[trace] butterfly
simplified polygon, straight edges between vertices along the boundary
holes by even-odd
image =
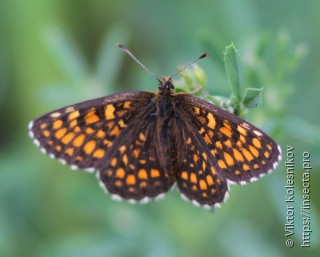
[[[83,169],[91,172],[95,171],[102,187],[116,199],[125,199],[131,202],[145,202],[153,198],[160,198],[176,184],[183,197],[191,201],[196,205],[208,208],[217,207],[227,198],[230,184],[244,184],[255,180],[275,169],[281,158],[281,149],[268,135],[253,125],[216,106],[189,93],[175,93],[172,76],[159,78],[158,92],[139,91],[116,94],[72,105],[48,113],[29,123],[29,133],[34,142],[43,152],[74,169]],[[119,45],[120,49],[126,52],[146,70],[153,75],[125,46]],[[208,55],[204,54],[195,61]]]

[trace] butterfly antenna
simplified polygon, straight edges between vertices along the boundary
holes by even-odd
[[[134,60],[146,71],[159,82],[161,83],[161,80],[155,76],[156,75],[152,72],[142,63],[132,54],[128,48],[127,48],[122,44],[117,44],[117,47],[121,49],[121,50],[125,52]]]
[[[209,55],[207,52],[203,54],[195,60],[182,68],[182,69],[178,71],[170,77],[172,78],[176,76],[182,72],[186,69],[188,68],[195,63],[199,61],[199,60],[204,58],[208,56]]]

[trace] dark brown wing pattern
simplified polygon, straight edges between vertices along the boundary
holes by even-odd
[[[228,187],[228,183],[244,184],[248,182],[256,180],[265,174],[275,169],[281,158],[281,149],[269,136],[259,129],[245,121],[205,101],[187,94],[179,94],[175,96],[177,103],[177,110],[184,126],[181,126],[181,130],[180,134],[183,134],[187,145],[181,167],[177,172],[178,176],[177,182],[180,190],[184,196],[198,204],[208,207],[213,206],[222,202],[227,194]]]
[[[118,94],[73,105],[51,112],[37,119],[29,125],[30,135],[43,152],[69,165],[74,169],[79,168],[91,171],[99,170],[99,176],[102,186],[116,198],[122,198],[134,201],[145,201],[151,197],[156,197],[169,190],[175,180],[174,176],[170,176],[164,171],[163,166],[159,163],[157,150],[159,143],[155,133],[156,107],[152,100],[155,94],[147,92],[133,92],[131,93]]]

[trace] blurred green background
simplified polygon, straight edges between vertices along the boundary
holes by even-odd
[[[187,256],[319,256],[320,150],[319,124],[320,40],[320,2],[291,0],[277,1],[264,0],[196,1],[157,1],[39,0],[17,1],[1,0],[0,5],[0,241],[0,256]],[[188,63],[207,50],[211,56],[199,63],[207,75],[207,91],[213,95],[230,96],[231,90],[224,68],[223,51],[232,41],[237,46],[243,71],[244,87],[264,87],[262,106],[248,110],[247,119],[267,132],[282,145],[283,159],[276,171],[260,180],[245,186],[232,186],[229,200],[213,213],[181,200],[176,189],[167,194],[166,199],[144,205],[136,205],[113,201],[99,187],[95,176],[68,168],[40,153],[28,136],[27,125],[29,121],[53,109],[108,94],[131,90],[156,90],[156,81],[115,46],[117,42],[125,43],[140,60],[159,76],[174,73],[177,65]],[[286,205],[285,201],[286,169],[285,165],[287,144],[295,147],[295,212],[294,247],[290,249],[285,244],[285,231]],[[311,248],[301,248],[302,218],[300,211],[302,200],[302,154],[305,150],[311,154],[311,196],[312,220]]]

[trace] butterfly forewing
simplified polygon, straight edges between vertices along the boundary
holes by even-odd
[[[42,151],[74,168],[80,168],[93,170],[105,167],[109,152],[116,147],[117,139],[123,137],[130,128],[128,128],[128,123],[133,123],[137,115],[141,114],[140,109],[150,104],[150,100],[154,94],[145,92],[132,92],[130,93],[118,94],[73,105],[51,112],[37,119],[29,125],[30,134],[36,144],[40,147]]]
[[[176,95],[176,97],[183,107],[182,116],[187,124],[191,123],[194,128],[201,137],[198,145],[200,153],[207,153],[209,162],[207,164],[212,166],[221,177],[235,183],[242,184],[255,180],[275,168],[281,157],[280,147],[266,134],[261,130],[228,112],[221,109],[201,99],[188,95]]]

